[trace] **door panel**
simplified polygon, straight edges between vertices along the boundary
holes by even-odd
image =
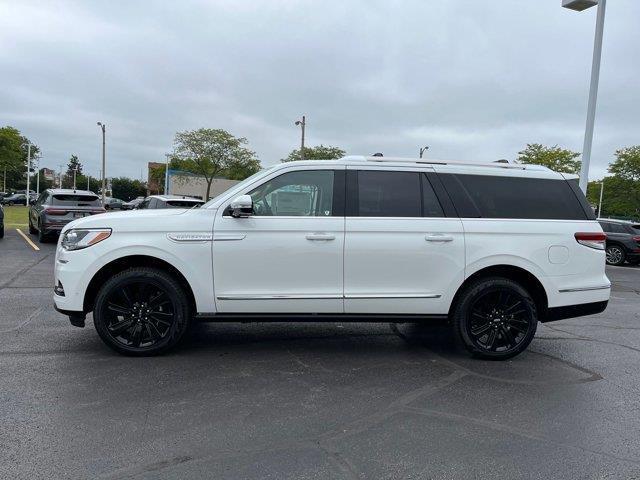
[[[296,170],[275,176],[248,193],[253,198],[255,215],[245,218],[234,218],[222,209],[218,213],[214,227],[213,257],[214,287],[218,312],[227,313],[343,313],[344,181],[344,170],[332,175],[333,169],[317,169],[311,170]]]
[[[430,169],[366,168],[349,167],[348,172],[348,185],[347,216],[345,222],[345,313],[377,313],[438,314],[447,313],[453,291],[464,280],[464,234],[460,219],[445,217],[446,209],[439,200],[428,178],[432,174]]]

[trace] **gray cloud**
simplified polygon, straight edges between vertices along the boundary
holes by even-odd
[[[0,123],[14,125],[42,147],[44,164],[53,167],[66,162],[71,152],[79,155],[88,171],[97,175],[100,142],[97,120],[107,123],[109,174],[139,176],[147,161],[161,160],[172,144],[175,131],[200,127],[224,128],[247,138],[265,166],[277,161],[298,145],[299,132],[292,122],[302,113],[307,114],[309,143],[339,145],[354,154],[382,151],[388,155],[415,156],[420,145],[430,144],[430,157],[472,160],[513,159],[526,142],[556,143],[578,151],[582,148],[595,15],[595,8],[580,14],[560,8],[560,0],[352,1],[222,1],[0,2]],[[592,177],[602,176],[616,148],[640,143],[640,94],[637,88],[640,4],[633,0],[618,0],[608,4],[594,152]]]

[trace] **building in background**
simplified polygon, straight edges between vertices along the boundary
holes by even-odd
[[[201,176],[186,172],[174,170],[169,170],[169,189],[168,193],[172,195],[180,195],[189,196],[205,200],[209,200],[206,198],[207,184],[205,178]],[[212,181],[209,196],[210,199],[222,193],[240,181],[223,178],[214,178]]]

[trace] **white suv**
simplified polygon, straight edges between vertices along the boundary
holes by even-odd
[[[65,226],[56,251],[54,298],[57,310],[69,316],[73,325],[84,326],[85,314],[91,311],[98,334],[110,347],[124,354],[147,355],[166,351],[181,339],[193,318],[220,321],[315,320],[411,322],[448,319],[459,342],[477,357],[504,359],[518,354],[529,345],[540,322],[603,312],[610,296],[610,283],[605,274],[605,235],[573,176],[557,173],[538,165],[480,164],[351,156],[337,160],[282,163],[257,173],[196,210],[147,210],[97,215],[77,220]]]

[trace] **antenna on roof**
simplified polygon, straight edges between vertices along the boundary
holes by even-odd
[[[382,157],[384,156],[383,153],[377,152],[379,153],[375,153],[371,156],[374,157]]]
[[[507,164],[511,163],[506,159],[500,159],[493,162],[494,163],[498,163]]]

